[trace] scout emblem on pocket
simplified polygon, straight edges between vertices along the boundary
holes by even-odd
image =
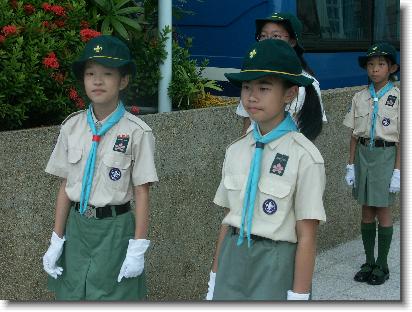
[[[263,210],[266,214],[270,215],[274,214],[277,210],[277,205],[275,201],[271,199],[266,199],[268,200],[265,200],[262,206]]]
[[[388,118],[384,118],[382,121],[382,125],[385,126],[385,127],[390,125],[390,119]]]
[[[111,180],[116,181],[120,179],[121,177],[121,171],[117,168],[112,168],[109,173],[109,176]]]
[[[390,95],[389,95],[385,104],[386,105],[392,107],[394,106],[396,100],[396,96]]]
[[[125,153],[128,145],[129,139],[130,139],[128,134],[120,134],[122,135],[118,135],[116,141],[114,145],[113,150],[117,152]]]
[[[283,154],[277,153],[273,162],[270,168],[270,173],[276,174],[277,175],[282,176],[285,170],[288,160],[289,156]]]

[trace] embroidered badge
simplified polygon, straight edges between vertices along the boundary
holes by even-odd
[[[254,49],[249,53],[249,57],[252,58],[257,54],[256,50]]]
[[[98,53],[102,51],[103,49],[101,46],[97,45],[94,49],[95,52]]]
[[[271,199],[266,199],[268,200],[265,200],[262,206],[263,210],[266,214],[270,215],[274,214],[277,210],[277,205],[275,201]]]
[[[395,102],[397,97],[392,95],[389,95],[385,104],[386,105],[392,107],[394,106]]]
[[[121,171],[117,168],[112,168],[109,173],[109,175],[110,179],[114,181],[118,181],[121,177]]]
[[[385,126],[385,127],[390,125],[390,119],[388,118],[384,118],[382,121],[382,125]]]
[[[282,176],[285,170],[288,160],[289,156],[283,154],[277,153],[273,162],[270,168],[270,173],[273,173],[277,175]]]
[[[122,135],[118,135],[116,141],[114,145],[113,150],[118,152],[125,153],[128,145],[129,139],[130,139],[128,134],[120,134]]]

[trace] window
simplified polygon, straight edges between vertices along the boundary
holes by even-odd
[[[306,50],[318,51],[349,50],[364,50],[368,48],[372,42],[386,40],[399,47],[400,9],[399,0],[297,0],[297,14],[303,25],[303,35],[302,33],[303,44]]]

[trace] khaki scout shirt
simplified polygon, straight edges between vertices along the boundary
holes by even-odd
[[[398,87],[394,86],[391,90],[386,93],[378,102],[378,110],[375,127],[375,139],[382,139],[391,142],[399,142],[400,124],[400,91]],[[370,132],[373,109],[373,99],[372,99],[368,88],[367,88],[355,94],[352,100],[351,108],[345,117],[343,124],[353,130],[353,136],[360,137],[370,138]]]
[[[155,168],[154,159],[155,140],[150,127],[140,119],[126,111],[124,115],[101,139],[98,146],[92,187],[89,199],[89,205],[100,207],[110,204],[116,205],[128,202],[133,196],[132,186],[136,186],[151,182],[158,181],[157,173]],[[71,115],[63,122],[57,142],[46,168],[45,172],[67,179],[65,190],[71,201],[80,202],[83,174],[92,143],[92,133],[87,122],[87,111],[85,110]],[[108,116],[101,124],[111,116]]]
[[[261,173],[255,203],[251,232],[256,235],[280,241],[298,242],[295,229],[297,220],[312,219],[326,221],[326,217],[322,199],[325,186],[325,177],[324,160],[315,146],[301,134],[296,132],[291,132],[265,145],[263,152],[261,166]],[[255,141],[251,130],[246,135],[230,145],[227,149],[222,171],[222,178],[213,202],[220,206],[230,208],[229,212],[222,223],[240,228],[244,196],[251,162],[255,148]]]

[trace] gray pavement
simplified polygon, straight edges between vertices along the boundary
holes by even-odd
[[[394,231],[391,246],[388,257],[388,262],[390,273],[390,278],[382,285],[373,286],[366,283],[360,283],[353,280],[353,277],[365,260],[361,236],[354,240],[343,244],[321,253],[317,256],[315,270],[313,278],[313,288],[312,299],[317,300],[400,300],[401,287],[400,278],[400,225],[398,221],[394,225]],[[377,255],[377,240],[375,246],[375,258]]]

